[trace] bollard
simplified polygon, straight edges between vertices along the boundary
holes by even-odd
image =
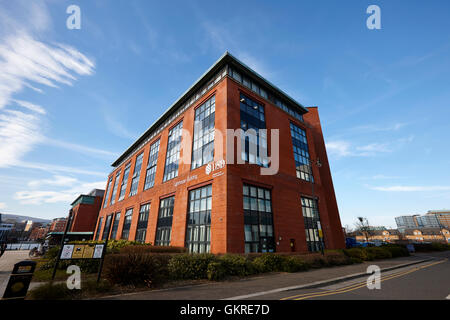
[[[14,268],[11,274],[5,291],[3,296],[3,300],[10,299],[24,299],[27,293],[36,265],[35,261],[26,260],[16,263],[14,266]]]

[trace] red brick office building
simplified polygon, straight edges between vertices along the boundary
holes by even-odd
[[[254,252],[299,252],[318,251],[323,244],[328,249],[343,248],[345,244],[317,107],[306,108],[228,53],[226,53],[208,70],[131,146],[112,164],[114,168],[108,178],[105,195],[96,228],[95,239],[125,239],[149,242],[158,245],[186,246],[192,252],[235,253]],[[243,139],[236,138],[226,129],[242,129],[243,133],[254,131],[254,135]],[[278,155],[277,144],[279,152],[279,165],[265,156],[266,150],[272,159]],[[277,168],[274,174],[262,174],[262,169]]]
[[[103,202],[104,190],[94,189],[87,194],[81,194],[72,202],[71,206],[72,206],[71,210],[72,212],[68,232],[94,232],[97,223],[99,212]]]

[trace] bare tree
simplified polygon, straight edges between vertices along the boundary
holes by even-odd
[[[367,243],[369,240],[373,235],[373,229],[371,228],[367,218],[361,217],[356,218],[358,219],[356,223],[355,222],[356,231],[360,232],[365,238]]]

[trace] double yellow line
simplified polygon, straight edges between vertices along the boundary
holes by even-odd
[[[342,288],[327,292],[318,292],[301,294],[280,299],[281,300],[302,300],[319,297],[338,294],[356,290],[367,286],[367,281],[362,281],[364,282],[359,282]],[[419,267],[415,267],[414,269],[400,272],[389,275],[381,278],[380,282],[388,280],[409,274],[425,268],[431,267],[431,266],[445,262],[448,259],[445,259],[432,263]]]

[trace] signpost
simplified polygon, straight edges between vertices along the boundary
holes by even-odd
[[[65,239],[68,231],[68,227],[72,218],[72,210],[70,210],[69,215],[68,221],[61,241],[61,245],[59,253],[57,257],[52,276],[52,281],[54,280],[56,273],[57,268],[60,260],[89,259],[100,259],[98,273],[97,282],[99,282],[103,265],[103,261],[106,253],[107,244],[111,226],[108,228],[105,243],[99,244],[75,244],[65,243]]]

